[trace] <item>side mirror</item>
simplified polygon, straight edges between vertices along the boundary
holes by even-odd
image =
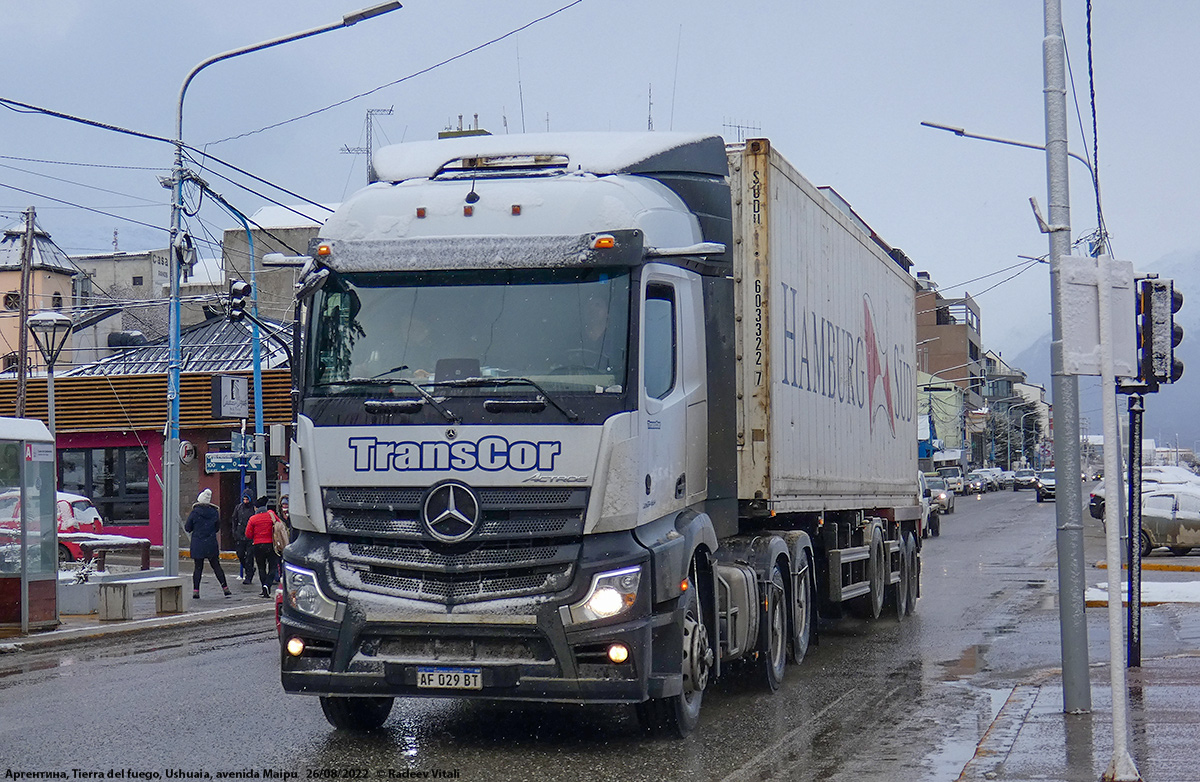
[[[928,488],[926,488],[925,487],[923,496],[926,497],[931,497],[932,495],[932,490]]]

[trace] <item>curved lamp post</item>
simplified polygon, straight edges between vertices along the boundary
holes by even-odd
[[[183,186],[186,177],[183,154],[183,107],[187,89],[196,75],[208,66],[218,62],[345,27],[400,8],[402,4],[391,0],[346,15],[338,22],[232,50],[211,57],[192,68],[185,78],[180,91],[176,110],[175,159],[170,184],[173,190],[170,231],[171,260],[169,264],[169,330],[167,439],[163,452],[163,520],[164,572],[168,575],[178,575],[179,497],[180,376],[181,372],[180,327],[180,271],[176,253],[182,245],[181,227],[183,208]],[[253,361],[255,377],[256,444],[262,433],[261,410],[262,406],[258,335],[256,326],[252,337]],[[256,303],[256,290],[252,294]]]
[[[33,338],[47,365],[47,389],[48,425],[51,435],[56,435],[54,388],[54,366],[72,332],[72,320],[59,312],[40,312],[28,318],[27,325]]]

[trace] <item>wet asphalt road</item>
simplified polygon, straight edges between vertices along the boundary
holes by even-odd
[[[165,779],[167,770],[207,773],[279,770],[300,780],[437,778],[474,780],[621,779],[954,780],[1014,685],[1060,663],[1053,503],[1035,504],[1032,492],[1004,492],[958,499],[957,512],[942,519],[942,536],[925,541],[921,599],[914,615],[901,622],[888,616],[874,623],[850,618],[821,628],[821,641],[801,666],[789,666],[783,688],[770,695],[749,671],[721,681],[706,695],[700,728],[685,741],[643,736],[630,708],[497,705],[456,700],[399,700],[384,730],[364,737],[337,733],[328,728],[316,699],[285,695],[280,688],[274,628],[244,623],[184,631],[177,636],[0,656],[0,776],[8,770],[66,772],[68,779],[83,779],[71,770],[126,773],[123,778]],[[1145,612],[1144,656],[1176,652],[1180,615],[1171,607]],[[1091,662],[1108,659],[1105,611],[1091,608],[1088,613]],[[1104,572],[1089,566],[1104,556],[1100,525],[1087,519],[1088,584],[1104,581]]]

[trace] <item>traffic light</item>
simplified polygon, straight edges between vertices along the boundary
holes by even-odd
[[[1173,280],[1148,279],[1141,281],[1137,300],[1141,379],[1155,391],[1158,385],[1177,382],[1182,376],[1184,367],[1182,361],[1176,357],[1176,349],[1182,341],[1184,333],[1182,327],[1175,322],[1175,315],[1183,305],[1183,295],[1174,289]]]
[[[230,321],[239,321],[245,319],[248,298],[251,292],[251,287],[249,283],[239,280],[230,281],[229,292],[229,317]]]

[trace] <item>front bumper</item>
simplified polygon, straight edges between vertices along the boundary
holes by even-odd
[[[633,703],[682,691],[681,661],[683,644],[677,597],[655,606],[648,553],[625,534],[623,541],[608,540],[602,552],[587,545],[571,584],[562,592],[450,605],[344,588],[334,581],[320,556],[296,557],[294,564],[317,573],[322,592],[342,604],[339,621],[328,621],[299,611],[285,602],[280,618],[281,680],[285,692],[312,695],[476,698],[513,701]],[[646,569],[636,603],[612,619],[570,624],[561,609],[584,598],[595,574],[639,563]],[[418,686],[418,669],[432,667],[480,670],[482,689],[443,689]],[[619,664],[609,661],[607,650],[615,642],[628,648],[629,658]],[[288,642],[296,637],[305,644],[299,656],[288,653]]]

